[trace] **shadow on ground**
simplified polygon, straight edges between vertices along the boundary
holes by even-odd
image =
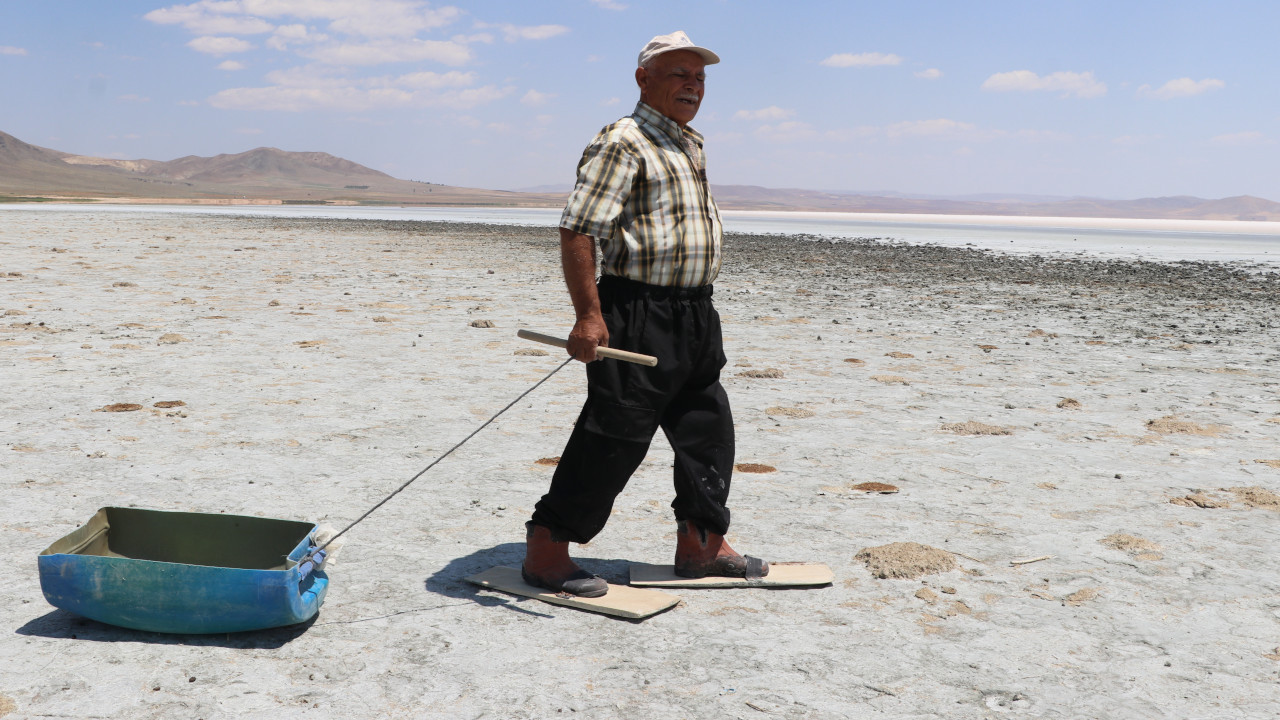
[[[553,615],[533,609],[553,607],[539,601],[480,588],[466,581],[466,578],[496,566],[508,566],[519,567],[524,557],[525,543],[503,543],[453,560],[425,580],[425,587],[428,591],[448,597],[469,600],[488,607],[502,607],[509,610],[540,617],[553,617]],[[602,577],[612,584],[625,585],[629,582],[628,561],[617,559],[584,558],[574,557],[575,561],[584,569]],[[611,618],[617,620],[630,621],[624,618]]]
[[[16,634],[43,638],[103,642],[132,642],[165,645],[182,645],[204,647],[222,647],[238,649],[277,649],[299,637],[314,624],[318,616],[314,616],[306,622],[283,627],[243,632],[208,634],[170,634],[136,630],[110,625],[87,619],[61,609],[57,609],[32,620],[15,630]]]

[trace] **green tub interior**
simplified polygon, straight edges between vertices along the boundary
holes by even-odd
[[[88,523],[50,545],[40,555],[69,554],[114,557],[225,568],[261,570],[284,570],[289,566],[288,556],[315,526],[306,522],[233,515],[177,512],[107,507],[99,510]]]

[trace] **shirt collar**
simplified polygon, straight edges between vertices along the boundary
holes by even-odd
[[[639,101],[632,116],[642,123],[653,126],[659,131],[667,135],[675,142],[681,143],[686,135],[691,137],[700,147],[703,143],[703,136],[695,130],[687,126],[682,128],[678,123],[662,114],[642,101]]]

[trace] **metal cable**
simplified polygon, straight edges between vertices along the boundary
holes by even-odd
[[[510,403],[486,421],[465,438],[445,452],[390,494],[345,528],[329,539],[322,545],[311,550],[306,556],[299,560],[298,565],[312,560],[316,554],[328,547],[332,542],[369,516],[454,451],[471,439],[500,416],[548,380],[575,359],[570,357]]]

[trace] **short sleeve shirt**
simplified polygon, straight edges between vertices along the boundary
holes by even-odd
[[[695,287],[713,283],[720,269],[722,224],[707,182],[702,136],[688,126],[682,127],[641,101],[632,114],[604,128],[587,147],[577,168],[577,181],[562,215],[560,227],[596,238],[603,254],[602,273],[660,286]]]

